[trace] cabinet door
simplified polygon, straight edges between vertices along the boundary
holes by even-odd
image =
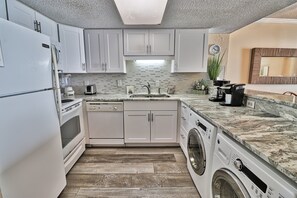
[[[175,143],[177,139],[177,111],[151,111],[151,117],[152,115],[151,122],[151,142],[154,143]]]
[[[150,141],[150,111],[124,111],[124,119],[125,139],[125,143],[149,143]]]
[[[68,73],[85,73],[86,71],[85,62],[83,32],[84,31],[80,28],[73,27],[64,25],[59,25],[60,39],[61,43],[62,53],[63,72]]]
[[[138,30],[124,30],[124,55],[147,55],[149,46],[148,43],[149,37],[148,30],[144,30],[140,29]]]
[[[35,12],[34,10],[19,2],[15,0],[7,0],[8,14],[8,16],[9,20],[13,22],[28,28],[34,30],[35,30],[35,24],[34,26],[35,16]]]
[[[149,30],[150,35],[149,40],[149,55],[174,55],[174,30],[168,30],[164,29],[162,30],[154,29],[156,30],[150,29],[152,30]]]
[[[85,30],[85,36],[86,52],[87,72],[90,73],[94,72],[95,73],[105,73],[105,67],[104,62],[105,64],[104,55],[105,57],[104,50],[104,35],[103,37],[104,31],[102,30]]]
[[[106,72],[109,73],[121,73],[125,72],[123,56],[123,41],[122,30],[104,30],[104,40],[105,56]]]
[[[40,24],[40,29],[41,33],[42,33],[50,37],[51,41],[51,43],[57,46],[58,42],[58,36],[57,23],[54,21],[37,12],[36,13],[36,19]]]
[[[0,18],[7,19],[6,6],[6,1],[4,0],[0,0]]]
[[[207,72],[207,53],[208,35],[206,30],[188,29],[183,30],[176,30],[176,35],[175,58],[175,63],[173,67],[173,72]]]

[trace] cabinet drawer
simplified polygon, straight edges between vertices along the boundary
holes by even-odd
[[[181,104],[181,115],[187,118],[189,117],[190,109],[186,104],[182,103]]]
[[[185,158],[188,158],[187,149],[187,133],[185,131],[181,130],[180,131],[180,135],[179,139],[180,143],[179,141],[180,147],[181,147],[183,151],[185,156],[187,157]]]
[[[127,110],[137,111],[140,110],[168,110],[177,111],[177,101],[125,101],[124,104],[124,108],[125,112]]]

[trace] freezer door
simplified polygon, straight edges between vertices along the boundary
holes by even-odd
[[[50,41],[49,37],[0,18],[0,56],[3,60],[3,64],[0,64],[0,96],[10,95],[44,89],[53,87],[52,86],[51,51],[50,46]]]
[[[53,90],[48,91],[44,91],[10,97],[0,98],[0,116],[1,120],[0,129],[0,187],[4,197],[12,197],[16,198],[20,197],[41,198],[39,197],[48,198],[57,197],[66,184],[64,165],[62,153],[62,148],[59,123],[55,107],[55,103],[53,99]]]

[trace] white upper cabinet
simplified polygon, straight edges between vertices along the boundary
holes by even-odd
[[[174,55],[174,30],[168,29],[161,30],[159,29],[152,29],[148,31],[150,32],[149,37],[150,44],[149,51],[149,55]]]
[[[126,73],[125,66],[123,55],[123,45],[122,30],[85,30],[86,57],[87,65],[87,72],[92,73]]]
[[[172,72],[207,72],[207,55],[208,35],[208,31],[199,29],[180,29],[176,30],[175,49],[175,60],[172,66]]]
[[[0,18],[7,19],[6,6],[6,1],[4,0],[0,0]]]
[[[141,29],[137,30],[124,30],[124,54],[127,55],[146,55],[148,54],[149,42],[149,37],[148,30],[144,30]]]
[[[127,55],[174,55],[174,30],[168,29],[149,29],[151,30],[143,29],[134,29],[130,30],[124,30],[124,54]]]
[[[44,34],[50,37],[52,43],[56,45],[58,44],[58,38],[57,23],[54,21],[48,18],[25,5],[15,0],[9,0],[8,2],[7,0],[8,14],[8,19],[13,22],[33,30]]]
[[[61,44],[61,48],[62,52],[61,53],[62,69],[64,73],[86,73],[85,54],[84,48],[84,44],[83,29],[70,26],[63,25],[59,25],[60,40]]]
[[[8,19],[13,22],[28,28],[36,31],[37,29],[37,24],[35,18],[35,11],[27,6],[15,0],[9,0],[7,1],[8,15]]]
[[[56,45],[58,44],[58,36],[57,23],[54,21],[37,12],[36,13],[36,19],[38,23],[39,31],[40,32],[50,37],[51,38],[51,42]]]

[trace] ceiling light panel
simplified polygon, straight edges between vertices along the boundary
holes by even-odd
[[[167,0],[114,0],[115,3],[120,14],[124,24],[127,25],[156,25],[161,24],[162,19],[164,14],[167,2]]]

